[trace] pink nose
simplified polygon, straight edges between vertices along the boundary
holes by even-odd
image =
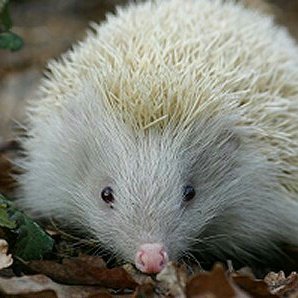
[[[140,246],[136,254],[135,261],[135,266],[141,271],[145,273],[157,273],[159,272],[164,268],[168,261],[168,256],[164,246],[158,243],[147,243]]]

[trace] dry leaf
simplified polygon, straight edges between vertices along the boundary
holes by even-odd
[[[185,292],[185,288],[187,279],[187,275],[186,268],[182,266],[177,265],[171,262],[169,262],[165,268],[156,276],[157,280],[166,284],[168,289],[169,293],[175,297],[183,298],[186,297]]]
[[[256,298],[271,298],[278,297],[277,295],[271,294],[268,285],[262,280],[253,279],[249,276],[243,276],[235,274],[230,275],[232,276],[234,281],[240,288],[244,290],[251,295]]]
[[[11,162],[7,159],[7,155],[5,154],[1,154],[0,152],[0,192],[4,193],[5,194],[10,194],[15,186],[15,182],[10,175],[12,171],[12,167]]]
[[[8,244],[6,240],[2,239],[0,239],[0,270],[8,267],[12,265],[13,261],[12,255],[11,254],[7,255],[8,249]]]
[[[18,142],[13,140],[6,142],[0,143],[0,192],[6,194],[11,194],[14,189],[15,189],[16,185],[16,180],[10,175],[12,174],[16,174],[16,170],[14,169],[12,164],[10,160],[14,155],[16,151],[20,150],[20,146]]]
[[[31,297],[54,298],[67,298],[71,297],[74,298],[97,297],[112,297],[106,290],[96,287],[72,286],[62,285],[54,282],[49,278],[43,275],[36,275],[32,276],[28,276],[8,278],[0,278],[0,297],[24,297],[28,298]],[[108,296],[102,296],[104,295],[110,295]]]
[[[50,277],[55,281],[70,284],[93,285],[98,285],[111,288],[124,288],[135,289],[138,285],[128,273],[122,268],[116,268],[108,269],[103,267],[103,262],[101,258],[96,256],[80,256],[80,257],[69,259],[64,259],[62,264],[52,261],[30,261],[27,265],[30,269],[37,273],[42,273]]]
[[[208,297],[213,298],[245,298],[252,297],[237,287],[234,283],[232,279],[227,276],[224,269],[221,264],[216,264],[213,268],[211,272],[203,272],[196,275],[187,282],[186,289],[186,293],[187,297],[192,298],[204,298]]]
[[[153,283],[149,282],[147,283],[145,283],[139,286],[134,293],[133,298],[140,298],[138,297],[151,298],[159,297],[161,296],[157,296],[154,291],[155,287]]]
[[[271,272],[269,273],[265,276],[264,281],[269,287],[272,294],[275,294],[279,296],[284,296],[289,297],[290,293],[292,298],[293,297],[298,297],[298,276],[296,272],[292,272],[288,277],[285,277],[285,275],[283,271],[281,271],[277,273]]]

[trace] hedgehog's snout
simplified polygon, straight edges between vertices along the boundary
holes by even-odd
[[[166,265],[168,261],[168,255],[165,248],[162,244],[156,243],[147,243],[140,246],[136,254],[135,261],[135,266],[141,271],[145,273],[157,273],[161,271]]]

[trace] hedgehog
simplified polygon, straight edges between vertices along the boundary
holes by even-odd
[[[202,261],[231,259],[244,264],[265,263],[282,255],[281,246],[298,244],[298,47],[285,29],[275,24],[271,17],[232,1],[214,0],[149,0],[120,7],[101,24],[92,24],[84,41],[77,43],[57,60],[49,62],[48,69],[36,96],[28,106],[27,137],[21,140],[27,156],[17,162],[24,172],[18,179],[20,184],[17,203],[37,220],[53,219],[65,227],[80,233],[80,237],[95,240],[100,250],[108,250],[119,260],[132,263],[143,273],[158,273],[171,261],[180,261],[189,258]]]

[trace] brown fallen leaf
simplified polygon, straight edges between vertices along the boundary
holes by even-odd
[[[240,288],[244,290],[251,295],[256,298],[269,298],[280,297],[271,293],[268,286],[263,280],[253,279],[249,276],[244,276],[236,274],[238,273],[234,273],[230,276],[232,276],[233,280]]]
[[[15,186],[15,182],[10,175],[11,175],[12,171],[12,165],[8,158],[5,154],[1,154],[0,152],[0,192],[6,194],[6,195],[11,193]]]
[[[270,290],[272,294],[275,294],[279,296],[277,297],[298,297],[298,275],[296,272],[292,272],[288,277],[285,277],[285,275],[283,271],[281,271],[277,273],[271,272],[266,275],[264,279],[264,282],[268,285]]]
[[[136,291],[134,293],[133,298],[138,298],[142,297],[147,298],[152,298],[159,297],[161,296],[157,296],[154,291],[155,287],[153,283],[147,282],[149,283],[145,283],[137,287]]]
[[[27,266],[36,273],[42,273],[50,277],[55,281],[67,284],[96,285],[112,288],[125,288],[134,289],[139,285],[124,269],[120,267],[108,269],[103,266],[103,262],[101,258],[96,256],[90,256],[82,255],[78,257],[70,259],[64,259],[62,264],[52,261],[42,260],[44,261],[32,261],[27,263]]]
[[[189,280],[186,285],[186,296],[189,298],[204,298],[208,297],[217,298],[244,298],[253,297],[246,293],[242,290],[236,286],[232,279],[226,274],[224,269],[221,264],[215,264],[211,272],[203,272],[199,273]]]
[[[2,239],[0,239],[0,270],[8,267],[12,265],[13,261],[12,255],[11,254],[7,254],[8,252],[8,244],[6,240]]]
[[[76,298],[99,297],[114,297],[108,293],[107,290],[98,287],[84,286],[71,286],[63,285],[56,283],[49,278],[43,275],[34,275],[32,276],[28,276],[8,278],[0,278],[0,297],[11,297],[42,298],[70,298],[68,297]]]
[[[16,180],[10,175],[12,174],[16,174],[16,171],[13,166],[10,160],[14,155],[16,151],[20,150],[20,146],[18,142],[13,140],[10,141],[1,143],[0,144],[0,192],[6,195],[10,195],[15,188],[16,186]]]
[[[187,272],[185,267],[181,265],[175,264],[171,262],[169,262],[165,268],[156,276],[156,279],[161,282],[164,283],[168,291],[168,293],[175,297],[183,298],[186,297],[185,291],[185,287],[187,280]]]
[[[88,298],[110,298],[117,297],[107,293],[99,293],[97,294],[93,294],[88,296]],[[122,297],[120,298],[124,298],[126,297]],[[128,297],[131,298],[131,296]]]

